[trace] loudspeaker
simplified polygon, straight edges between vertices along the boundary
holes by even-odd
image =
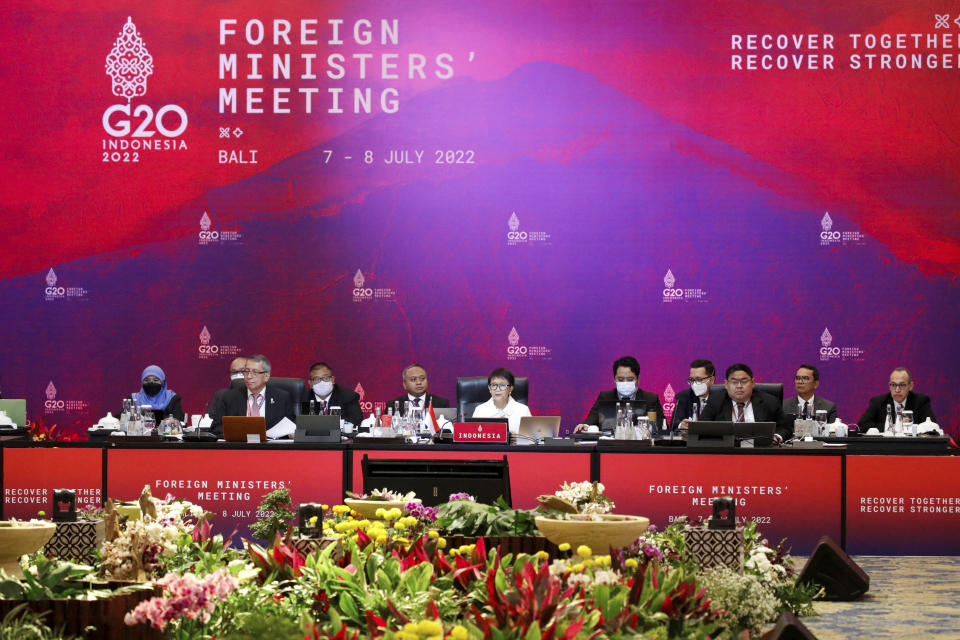
[[[800,621],[795,615],[789,612],[784,612],[778,620],[775,627],[761,636],[761,640],[816,640],[816,637]]]
[[[869,576],[834,542],[827,536],[823,536],[818,542],[817,546],[807,561],[798,578],[797,583],[812,583],[822,585],[825,590],[825,600],[854,600],[869,590]]]

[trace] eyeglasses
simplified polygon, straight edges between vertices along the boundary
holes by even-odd
[[[270,372],[266,370],[258,370],[248,369],[243,372],[245,377],[254,377],[262,375]]]
[[[744,387],[753,382],[752,378],[748,378],[744,379],[728,379],[728,381],[732,386],[737,387]]]
[[[314,384],[321,382],[330,382],[334,380],[333,376],[322,376],[320,377],[311,377],[310,380],[311,383]]]
[[[808,382],[814,379],[810,376],[795,376],[795,382]]]
[[[889,383],[889,389],[900,390],[906,389],[909,385],[909,383],[903,382],[896,383],[894,382]]]
[[[237,369],[233,370],[233,368],[230,372],[231,376],[234,375],[243,375],[246,373],[247,369]]]
[[[501,391],[507,389],[510,385],[503,383],[498,383],[494,384],[488,384],[488,388],[492,390]]]
[[[702,377],[696,378],[690,377],[685,381],[689,384],[699,383],[703,383],[707,382],[710,378],[710,376],[706,377]]]

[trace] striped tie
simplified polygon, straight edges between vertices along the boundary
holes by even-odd
[[[740,423],[745,422],[744,410],[745,408],[745,403],[737,402],[736,404],[738,413],[736,421]]]

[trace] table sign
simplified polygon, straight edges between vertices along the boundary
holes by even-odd
[[[453,431],[453,443],[507,443],[509,438],[508,425],[505,423],[478,423],[476,422],[468,423],[459,422],[454,424]]]

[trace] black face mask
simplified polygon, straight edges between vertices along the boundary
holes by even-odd
[[[142,386],[145,393],[150,396],[155,396],[161,391],[162,387],[162,383],[152,382],[145,382]]]

